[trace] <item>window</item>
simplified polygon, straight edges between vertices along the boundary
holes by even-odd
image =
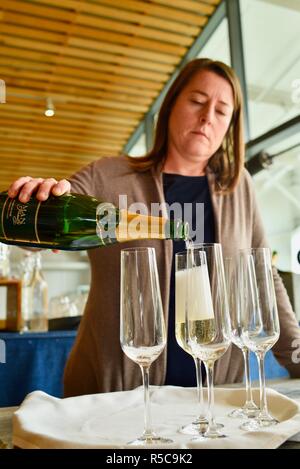
[[[249,107],[250,130],[252,139],[300,114],[300,47],[299,36],[300,14],[300,3],[293,0],[243,0],[240,2],[241,8],[245,66],[246,72]]]
[[[256,189],[257,198],[267,234],[268,240],[272,250],[278,252],[276,266],[282,273],[282,277],[299,320],[300,318],[300,264],[298,261],[298,255],[300,248],[300,138],[298,134],[268,149],[269,155],[281,154],[273,159],[272,165],[267,169],[261,171],[254,176],[254,182]]]
[[[209,58],[215,60],[219,60],[227,64],[227,65],[231,65],[230,54],[229,38],[228,31],[228,21],[225,17],[220,24],[207,42],[201,50],[197,57]]]
[[[131,149],[128,154],[133,157],[137,157],[145,155],[147,151],[146,150],[146,138],[144,133],[143,133],[132,148]]]

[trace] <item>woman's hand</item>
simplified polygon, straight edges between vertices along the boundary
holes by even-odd
[[[14,198],[18,196],[19,200],[23,203],[27,203],[31,197],[34,192],[36,192],[36,197],[39,201],[43,201],[47,200],[50,194],[57,196],[62,195],[71,191],[71,186],[70,182],[65,179],[58,181],[53,178],[41,179],[43,178],[33,178],[28,176],[26,177],[22,177],[18,179],[12,183],[8,190],[8,197]],[[26,248],[32,250],[40,250],[33,248]],[[57,250],[51,250],[56,253],[60,251]]]
[[[19,197],[20,202],[24,203],[28,202],[32,194],[36,192],[36,197],[39,201],[43,201],[47,200],[50,194],[57,196],[59,196],[70,192],[71,188],[70,182],[65,179],[58,181],[53,178],[41,179],[43,178],[34,178],[27,176],[18,179],[12,183],[8,190],[8,196],[12,198]]]

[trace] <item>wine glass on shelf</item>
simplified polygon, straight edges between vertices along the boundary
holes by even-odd
[[[258,361],[259,369],[260,393],[260,409],[258,414],[255,418],[249,419],[241,426],[242,429],[249,430],[253,430],[277,424],[279,422],[269,413],[267,403],[265,381],[264,360],[266,352],[271,349],[278,339],[280,334],[280,329],[272,271],[271,252],[269,248],[253,248],[240,250],[240,269],[241,287],[244,294],[242,301],[242,312],[243,316],[242,337],[243,341],[248,348],[255,353]]]
[[[258,415],[259,409],[253,399],[252,395],[249,358],[250,351],[243,341],[242,330],[243,323],[242,322],[242,299],[243,289],[241,283],[241,279],[239,275],[239,271],[238,256],[224,258],[224,263],[229,309],[231,321],[231,337],[232,341],[241,351],[243,355],[245,372],[245,383],[246,399],[243,406],[232,411],[228,416],[235,418],[254,417]]]
[[[197,438],[215,438],[226,437],[219,429],[214,416],[214,395],[213,382],[214,364],[227,350],[231,342],[231,329],[225,280],[224,269],[221,244],[196,244],[193,249],[188,249],[188,269],[186,323],[188,341],[194,355],[205,363],[208,388],[208,427],[204,434]]]
[[[188,259],[186,250],[175,254],[175,332],[177,343],[182,349],[193,357],[195,365],[197,386],[197,395],[199,406],[199,416],[191,423],[180,428],[180,433],[194,435],[198,435],[206,429],[208,422],[205,413],[202,379],[201,360],[194,355],[188,342],[186,323],[187,290],[188,284],[187,265]]]
[[[120,310],[120,341],[123,352],[132,360],[139,365],[142,373],[144,392],[144,431],[142,435],[127,444],[141,446],[166,443],[172,443],[172,440],[158,436],[152,429],[150,410],[149,379],[149,370],[152,363],[156,360],[163,350],[166,344],[166,334],[155,253],[154,248],[129,248],[121,251],[121,287]]]

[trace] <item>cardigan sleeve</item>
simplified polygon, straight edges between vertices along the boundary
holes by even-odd
[[[272,349],[274,355],[281,365],[287,368],[292,378],[300,378],[300,363],[295,363],[296,349],[299,345],[300,341],[300,329],[294,313],[286,290],[276,268],[273,266],[273,276],[278,310],[280,325],[280,335],[279,339]],[[246,177],[252,196],[252,214],[253,218],[252,235],[252,247],[267,247],[268,243],[266,237],[254,190],[252,181],[250,176],[247,172]]]
[[[89,195],[94,196],[94,170],[93,172],[94,163],[91,163],[84,167],[74,174],[68,179],[71,184],[71,192],[80,194],[85,195]]]

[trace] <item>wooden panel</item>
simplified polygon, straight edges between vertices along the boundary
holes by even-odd
[[[151,98],[136,97],[126,94],[119,94],[107,92],[99,91],[93,94],[93,97],[75,96],[71,94],[61,93],[55,93],[52,86],[51,98],[56,102],[73,102],[96,105],[98,103],[102,103],[102,99],[110,100],[114,100],[118,99],[122,102],[125,102],[139,104],[148,107],[151,102]],[[32,97],[36,96],[41,98],[44,96],[45,98],[50,94],[46,91],[43,92],[28,88],[23,88],[17,87],[10,85],[7,93],[7,97],[14,96],[21,96],[32,95]]]
[[[96,27],[97,28],[110,30],[114,31],[118,30],[118,31],[139,36],[144,37],[158,41],[175,44],[183,46],[190,46],[193,41],[193,37],[189,35],[187,36],[163,31],[160,29],[147,28],[139,24],[135,25],[114,21],[108,20],[104,18],[99,18],[91,16],[83,15],[78,14],[76,21],[79,24]],[[155,21],[152,23],[155,24]]]
[[[152,50],[178,56],[182,56],[187,50],[187,48],[169,43],[164,43],[159,41],[144,39],[142,36],[136,37],[118,32],[110,32],[107,30],[95,28],[91,28],[78,25],[71,25],[67,26],[65,22],[56,21],[40,18],[37,25],[35,25],[35,17],[27,15],[8,12],[6,11],[3,15],[3,20],[8,24],[13,24],[25,26],[30,26],[35,36],[39,36],[43,32],[43,28],[48,31],[60,31],[67,34],[71,33],[75,37],[83,37],[87,38],[107,41],[109,43],[113,43],[122,44],[147,50]]]
[[[94,59],[95,60],[99,60],[99,52],[95,52],[94,50],[85,50],[87,49],[69,47],[58,45],[50,44],[46,42],[29,40],[22,38],[14,37],[0,34],[0,44],[2,43],[6,45],[20,47],[47,52],[51,52],[54,54],[65,54],[68,56]],[[159,81],[167,80],[168,76],[162,73],[155,73],[154,70],[159,70],[163,65],[155,62],[145,61],[129,57],[112,54],[101,53],[101,61],[125,65],[143,69],[152,70],[151,79]]]
[[[152,3],[170,6],[172,7],[176,6],[176,9],[181,10],[185,10],[204,15],[211,15],[214,11],[213,2],[211,2],[211,5],[208,5],[209,1],[208,0],[204,0],[204,2],[200,1],[186,0],[176,0],[176,5],[174,0],[150,0]],[[215,0],[215,4],[218,4],[218,0]]]
[[[173,21],[148,14],[147,15],[136,13],[132,13],[123,9],[123,0],[121,3],[118,1],[114,3],[114,7],[110,8],[102,5],[83,1],[71,0],[44,0],[37,0],[42,4],[51,5],[57,7],[61,7],[63,2],[64,9],[65,7],[77,12],[86,12],[90,15],[112,18],[126,22],[151,26],[155,23],[155,27],[164,30],[178,32],[189,35],[196,35],[198,31],[196,27],[186,25]],[[46,7],[47,13],[43,7],[37,6],[36,9],[38,15],[49,17],[54,14],[51,12],[51,8]],[[55,11],[59,11],[60,15],[65,15],[66,19],[69,12],[56,7]],[[79,19],[77,17],[74,22]],[[6,3],[8,0],[4,0]],[[148,2],[142,2],[146,4]]]
[[[167,8],[159,6],[146,2],[141,2],[134,0],[122,0],[120,6],[124,9],[131,11],[136,11],[144,14],[162,18],[171,19],[183,23],[200,26],[204,25],[206,21],[206,18],[202,16],[200,9],[194,11],[194,13],[198,13],[198,15],[194,14],[187,13],[178,9],[177,1],[169,4],[172,8]],[[101,3],[107,5],[112,6],[116,6],[116,0],[101,0]]]
[[[90,141],[96,141],[101,138],[112,138],[114,141],[119,140],[123,141],[128,139],[133,129],[124,130],[121,128],[118,129],[111,127],[107,129],[103,129],[99,126],[96,131],[91,131],[89,127],[85,128],[81,125],[77,129],[73,126],[69,125],[53,124],[46,122],[52,119],[45,119],[44,125],[42,126],[38,123],[30,122],[26,120],[8,119],[10,118],[0,119],[0,132],[6,131],[15,134],[29,135],[36,131],[37,131],[39,135],[45,135],[52,136],[53,139],[62,135],[71,137],[74,139],[80,139],[84,136],[89,137]]]

